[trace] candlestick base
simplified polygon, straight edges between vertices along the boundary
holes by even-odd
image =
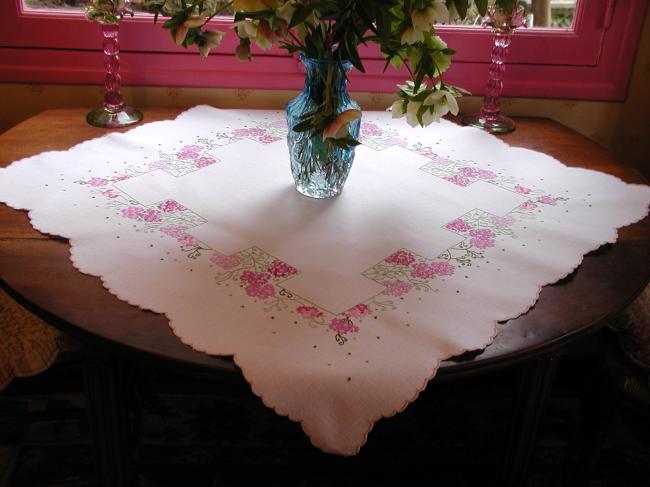
[[[124,127],[135,124],[141,121],[143,117],[142,113],[133,107],[123,106],[118,110],[114,111],[104,107],[97,108],[88,113],[85,120],[91,125],[103,128],[117,128]]]
[[[508,117],[501,115],[496,115],[488,117],[481,116],[480,112],[473,114],[468,114],[461,117],[461,122],[463,125],[477,127],[494,134],[505,134],[515,131],[516,125],[514,121]]]

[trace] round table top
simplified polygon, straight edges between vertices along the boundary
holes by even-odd
[[[134,359],[204,370],[233,371],[236,367],[229,358],[215,357],[195,351],[174,336],[165,317],[127,304],[109,293],[98,279],[75,270],[69,258],[69,245],[65,239],[41,234],[32,228],[26,213],[0,204],[0,277],[6,289],[33,311],[52,324],[74,334],[85,343]],[[438,376],[454,377],[475,373],[551,351],[570,340],[595,330],[609,317],[621,311],[644,289],[650,276],[650,217],[620,230],[618,241],[587,255],[579,268],[560,282],[543,288],[537,304],[525,314],[501,327],[496,339],[486,349],[442,362]],[[567,165],[594,169],[614,175],[627,182],[644,183],[644,178],[635,169],[617,163],[605,149],[565,127],[546,119],[518,119],[516,132],[501,137],[510,145],[528,148],[551,155]],[[0,135],[0,165],[4,167],[13,161],[46,151],[67,149],[83,141],[103,135],[109,131],[86,125],[84,109],[60,109],[43,112]],[[145,122],[174,118],[182,110],[176,109],[144,109]]]

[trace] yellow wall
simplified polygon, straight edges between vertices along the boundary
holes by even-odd
[[[507,98],[503,100],[503,112],[512,115],[549,117],[581,133],[612,150],[621,161],[631,163],[640,168],[650,177],[650,11],[648,8],[637,54],[627,99],[624,103],[550,99]],[[237,107],[280,108],[296,93],[289,91],[233,90],[225,89],[126,87],[125,87],[123,91],[128,103],[138,107],[190,107],[197,104],[209,104],[225,108]],[[99,104],[102,98],[102,88],[95,86],[44,85],[34,84],[0,84],[0,132],[45,109],[61,107],[92,107]],[[364,109],[384,109],[392,103],[393,96],[388,94],[355,93],[354,97]],[[467,97],[461,101],[461,110],[466,112],[478,110],[481,102],[479,97]]]

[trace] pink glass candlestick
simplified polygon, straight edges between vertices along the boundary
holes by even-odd
[[[104,63],[106,74],[104,84],[105,93],[103,106],[91,111],[86,118],[87,122],[94,126],[109,128],[117,128],[134,124],[142,120],[142,115],[139,110],[125,105],[121,92],[121,77],[119,73],[120,62],[119,51],[119,24],[102,24]]]
[[[524,25],[524,8],[520,6],[514,9],[512,13],[505,13],[494,7],[489,11],[487,19],[484,25],[491,26],[493,33],[493,47],[491,57],[492,62],[489,71],[489,75],[486,87],[486,93],[481,110],[477,113],[463,116],[461,120],[463,124],[481,128],[491,133],[502,134],[511,132],[515,130],[515,122],[500,113],[500,97],[503,87],[503,79],[505,72],[505,63],[509,47],[511,43],[514,29]]]

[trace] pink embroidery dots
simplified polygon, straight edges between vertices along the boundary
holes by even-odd
[[[242,273],[240,277],[241,281],[248,283],[245,289],[247,295],[261,299],[267,299],[275,295],[275,287],[267,282],[272,277],[267,273],[257,273],[247,270]]]
[[[478,169],[477,174],[477,175],[480,179],[489,180],[495,179],[497,176],[495,173],[489,170],[482,169]]]
[[[142,219],[146,222],[154,223],[161,222],[162,220],[161,216],[159,211],[154,209],[146,209],[142,214]]]
[[[263,143],[266,144],[272,143],[282,139],[279,137],[270,135],[266,134],[268,135],[261,136],[258,140]]]
[[[446,225],[445,228],[459,233],[463,233],[467,232],[472,229],[470,225],[469,225],[463,220],[459,218],[459,219],[454,220]]]
[[[210,257],[211,262],[212,262],[220,267],[225,270],[231,270],[239,264],[240,260],[239,256],[237,254],[233,254],[228,256],[216,251]]]
[[[269,272],[276,277],[285,277],[290,275],[294,275],[298,273],[297,269],[277,259],[271,263],[271,264],[267,270]]]
[[[119,175],[112,177],[111,180],[113,182],[117,182],[125,180],[130,178],[131,176],[127,174],[119,174]]]
[[[143,217],[144,211],[143,209],[139,207],[130,206],[122,209],[122,215],[124,218],[133,219],[139,219]]]
[[[467,178],[474,178],[478,177],[478,170],[474,168],[468,167],[463,167],[459,169],[459,174]]]
[[[303,318],[308,319],[316,319],[323,316],[323,314],[317,307],[311,306],[301,306],[296,308],[296,312],[300,314]]]
[[[362,136],[377,137],[382,135],[382,131],[376,124],[369,122],[363,122],[361,125],[361,130]]]
[[[196,145],[189,145],[185,146],[176,154],[177,158],[182,159],[195,159],[199,157],[199,153],[203,150],[203,145],[194,144]]]
[[[233,130],[233,137],[257,137],[262,136],[266,134],[266,129],[260,128],[241,128]]]
[[[393,280],[386,280],[382,283],[385,287],[385,291],[384,289],[383,294],[396,297],[399,297],[404,295],[411,291],[413,287],[410,283],[401,281]]]
[[[446,180],[456,185],[464,187],[469,185],[471,181],[466,177],[464,177],[460,175],[452,175],[454,176],[450,176],[443,178]]]
[[[152,170],[159,169],[165,169],[170,166],[167,162],[163,161],[156,161],[148,164],[147,167]]]
[[[166,213],[169,213],[186,210],[186,208],[178,203],[177,201],[169,199],[157,205],[160,210]]]
[[[556,198],[554,198],[548,195],[543,195],[545,196],[539,196],[538,201],[544,204],[555,206],[557,202]]]
[[[171,226],[159,227],[159,231],[167,235],[177,239],[177,240],[183,237],[187,227],[183,226],[175,225],[169,225]]]
[[[416,260],[412,253],[404,250],[399,250],[387,258],[386,257],[385,262],[403,265],[406,266],[410,266]]]
[[[537,208],[538,206],[535,202],[528,200],[521,204],[519,207],[520,208],[524,210],[533,210]]]
[[[489,229],[482,229],[478,230],[471,230],[469,233],[472,238],[470,240],[470,245],[475,247],[481,249],[492,247],[495,245],[494,236],[495,235],[493,231]]]
[[[330,323],[329,328],[339,334],[344,335],[348,333],[355,333],[359,331],[359,328],[353,324],[353,322],[348,318],[333,318]]]
[[[363,316],[372,315],[372,311],[369,306],[363,303],[360,303],[345,312],[346,315],[358,318],[362,318]]]
[[[102,194],[106,197],[111,199],[118,198],[120,195],[116,190],[112,189],[108,189],[102,192]]]
[[[430,279],[437,276],[450,276],[454,274],[455,268],[453,265],[446,261],[437,261],[429,263],[418,263],[413,266],[413,270],[410,272],[412,277],[423,279]]]
[[[191,247],[196,247],[200,245],[200,242],[195,238],[189,235],[185,234],[177,238],[178,242],[180,242],[182,246]]]
[[[514,189],[515,189],[516,192],[525,195],[527,195],[531,193],[531,189],[526,187],[520,186],[522,185],[517,184]]]
[[[201,157],[196,160],[195,166],[196,164],[196,167],[201,168],[206,167],[213,164],[217,162],[215,158],[209,157]]]
[[[494,224],[499,228],[501,229],[506,228],[512,226],[515,222],[515,218],[509,215],[504,217],[496,216],[492,216],[491,219]]]
[[[108,184],[109,181],[107,179],[96,177],[94,177],[89,180],[88,179],[88,184],[94,187],[104,186],[104,185]]]

